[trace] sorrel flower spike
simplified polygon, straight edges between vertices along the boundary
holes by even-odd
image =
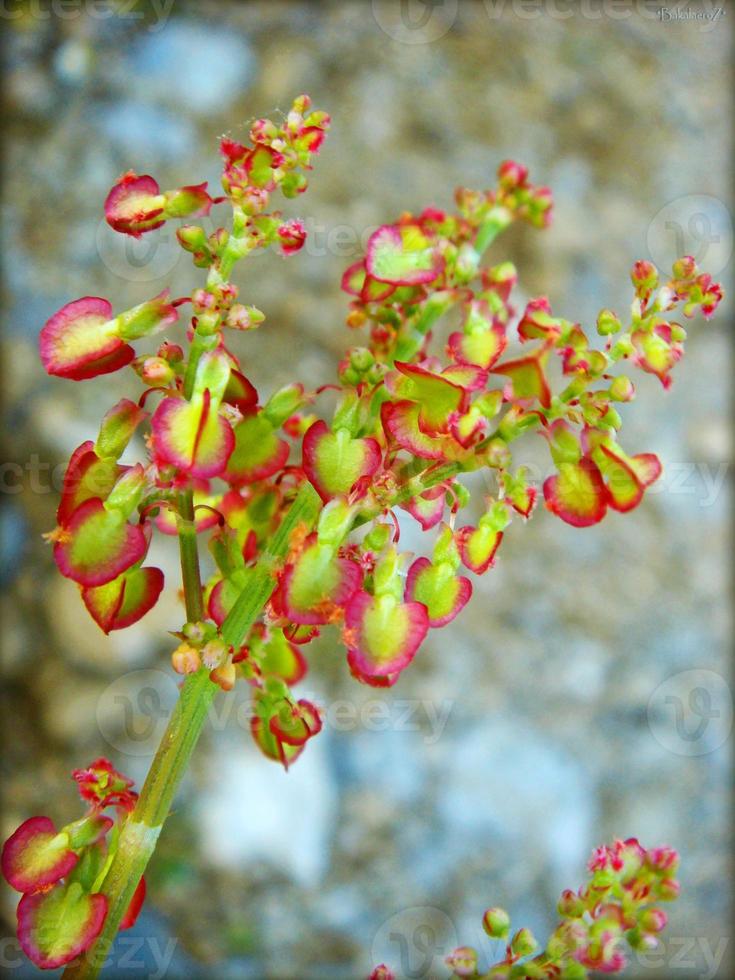
[[[378,687],[392,686],[416,656],[429,630],[447,627],[470,598],[473,579],[492,567],[512,519],[530,517],[539,491],[512,458],[516,440],[530,432],[543,435],[554,467],[542,489],[547,509],[575,527],[591,526],[612,510],[631,511],[661,471],[656,456],[627,450],[616,405],[632,401],[636,389],[620,364],[655,374],[667,387],[686,338],[673,313],[712,315],[723,294],[689,256],[678,261],[664,285],[650,262],[636,262],[631,275],[635,295],[628,318],[603,309],[596,323],[603,347],[593,345],[579,323],[555,315],[547,297],[534,297],[518,317],[512,302],[518,274],[512,263],[485,264],[485,251],[516,219],[544,229],[553,214],[549,189],[532,184],[525,166],[502,162],[494,189],[456,191],[454,212],[432,207],[381,226],[369,239],[366,257],[346,270],[341,284],[350,297],[349,326],[367,332],[338,365],[338,383],[313,390],[297,381],[263,399],[228,344],[232,333],[260,328],[265,314],[241,299],[231,274],[238,260],[269,246],[286,256],[299,252],[305,237],[303,222],[271,208],[274,194],[299,198],[330,121],[301,95],[282,121],[255,120],[247,140],[221,139],[223,197],[212,198],[202,183],[162,193],[154,177],[126,174],[107,197],[106,213],[111,225],[126,234],[153,233],[164,220],[193,219],[224,203],[232,221],[209,232],[193,222],[177,228],[177,241],[207,278],[187,296],[170,299],[168,291],[118,316],[102,297],[85,297],[61,308],[41,330],[41,356],[48,373],[80,381],[130,366],[137,391],[107,412],[97,439],[79,445],[68,465],[56,527],[49,535],[60,571],[78,584],[87,609],[105,633],[132,624],[152,608],[164,584],[161,571],[143,564],[155,531],[179,537],[185,612],[171,664],[184,678],[181,698],[137,803],[128,782],[101,759],[75,776],[91,808],[79,823],[57,831],[47,817],[33,818],[7,844],[8,879],[26,889],[18,922],[24,948],[43,967],[76,960],[73,980],[94,977],[121,923],[130,923],[143,898],[142,876],[215,693],[246,683],[253,699],[252,738],[266,756],[288,767],[321,730],[320,708],[291,690],[307,673],[306,645],[324,629],[343,639],[347,667],[359,682]],[[608,916],[599,913],[584,949],[585,963],[616,965],[608,949]],[[401,510],[434,534],[421,555],[400,550]],[[651,858],[660,894],[676,894],[667,851]],[[514,970],[531,943],[521,929],[502,968]],[[487,493],[477,502],[460,477],[483,470]],[[202,587],[198,545],[206,540],[216,571]],[[331,420],[315,413],[325,388],[339,391]],[[452,310],[456,329],[437,343],[442,318]],[[455,955],[454,969],[473,970],[471,950]],[[651,910],[639,927],[650,932],[661,916]],[[167,333],[154,347],[149,340],[160,329]],[[177,325],[185,303],[190,316]]]
[[[635,838],[597,848],[589,865],[590,881],[576,892],[568,889],[562,893],[557,908],[561,921],[542,950],[530,930],[524,927],[511,934],[511,920],[505,909],[494,907],[485,910],[481,924],[488,937],[505,943],[505,956],[487,967],[480,967],[481,956],[474,948],[462,945],[445,958],[453,977],[468,980],[556,980],[560,978],[584,980],[590,973],[618,973],[627,965],[625,946],[634,951],[655,949],[659,943],[658,936],[666,926],[667,916],[657,903],[673,900],[678,892],[675,876],[679,857],[671,848],[644,849]],[[390,980],[394,975],[388,966],[382,964],[373,970],[369,980]]]

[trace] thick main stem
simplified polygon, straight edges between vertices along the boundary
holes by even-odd
[[[64,980],[93,980],[104,964],[136,887],[155,849],[157,840],[202,729],[218,687],[210,681],[207,669],[203,669],[187,678],[141,791],[136,808],[124,824],[115,856],[101,889],[108,902],[108,910],[103,929],[92,947],[63,973]],[[248,586],[241,594],[223,625],[222,634],[225,642],[233,646],[240,646],[273,592],[275,568],[285,556],[293,530],[300,525],[313,527],[321,505],[320,499],[311,486],[307,484],[302,487],[264,553],[250,572]],[[180,500],[181,516],[179,538],[187,617],[191,622],[203,618],[202,597],[191,493],[187,491]]]

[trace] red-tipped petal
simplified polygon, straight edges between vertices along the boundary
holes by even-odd
[[[95,451],[94,445],[91,440],[78,447],[71,456],[64,478],[61,494],[61,500],[57,513],[58,524],[65,524],[80,504],[91,498],[106,499],[124,469],[113,459],[101,459]]]
[[[294,746],[282,742],[274,736],[269,727],[258,715],[251,718],[250,725],[251,734],[255,743],[266,758],[279,762],[287,769],[291,763],[295,762],[304,750],[305,744]]]
[[[117,460],[121,455],[133,436],[136,429],[148,414],[136,403],[124,397],[107,411],[103,418],[98,439],[94,448],[99,457]],[[96,496],[103,496],[100,492]]]
[[[352,676],[361,683],[376,688],[385,688],[394,686],[400,676],[401,670],[389,675],[373,675],[364,673],[358,665],[358,660],[362,662],[360,656],[354,651],[348,649],[347,656],[347,662]]]
[[[453,413],[465,411],[469,403],[469,392],[458,383],[418,365],[396,361],[395,366],[406,380],[397,385],[400,396],[419,403],[418,423],[421,430],[429,436],[448,431],[450,417]],[[468,374],[463,376],[474,379],[479,368],[470,367]]]
[[[269,727],[271,732],[280,743],[292,746],[301,746],[322,730],[322,722],[318,710],[312,703],[303,698],[294,704],[284,700],[282,709],[270,718]]]
[[[487,370],[475,364],[471,364],[461,363],[462,364],[451,365],[442,371],[441,377],[455,385],[469,392],[481,390],[486,386],[488,378],[488,374]]]
[[[584,527],[594,525],[604,518],[609,501],[609,496],[599,469],[590,457],[582,457],[578,463],[560,463],[559,473],[551,476],[544,482],[543,491],[547,508],[567,523],[576,527]]]
[[[139,238],[142,233],[160,227],[164,222],[163,215],[164,201],[157,183],[152,177],[145,175],[138,176],[131,172],[123,176],[111,189],[104,203],[105,216],[108,223],[114,230]]]
[[[501,356],[507,345],[507,339],[504,328],[500,323],[489,329],[466,334],[455,332],[450,335],[448,343],[449,352],[454,359],[460,363],[475,365],[485,369],[491,368]]]
[[[156,604],[164,584],[164,577],[159,568],[149,567],[130,570],[107,584],[98,587],[82,589],[82,598],[90,614],[104,632],[126,628],[139,620]]]
[[[171,464],[195,477],[204,478],[214,477],[222,473],[235,446],[235,438],[229,422],[212,409],[208,390],[205,390],[202,403],[190,402],[174,397],[165,398],[159,405],[151,420],[153,453],[157,462]]]
[[[130,362],[135,355],[133,349],[119,338],[112,314],[112,307],[108,301],[99,297],[84,297],[66,305],[50,317],[42,329],[39,338],[40,357],[48,374],[75,380],[81,380],[114,371]]]
[[[544,408],[549,408],[551,403],[551,392],[544,371],[543,357],[538,355],[529,356],[497,364],[491,369],[492,373],[502,374],[510,378],[510,394],[512,399],[524,402],[538,400]]]
[[[146,893],[146,885],[145,878],[142,876],[139,882],[119,926],[120,930],[125,930],[132,927],[135,923],[137,919],[145,899]]]
[[[660,477],[662,470],[661,462],[656,454],[648,453],[631,456],[628,461],[642,485],[646,488],[652,484]]]
[[[245,416],[235,427],[235,445],[227,464],[224,479],[236,485],[248,484],[270,477],[285,465],[289,454],[289,444],[279,437],[270,422],[262,413]]]
[[[241,590],[231,579],[221,579],[210,591],[207,607],[209,615],[220,628],[240,594]]]
[[[481,526],[477,528],[470,526],[464,526],[455,532],[455,540],[459,549],[461,560],[466,567],[478,575],[482,574],[494,564],[495,555],[503,537],[503,531],[495,531]]]
[[[65,888],[59,886],[48,892],[23,896],[17,908],[18,936],[21,947],[31,961],[42,969],[54,969],[70,962],[89,947],[101,931],[107,912],[107,900],[103,894],[86,894],[77,882]]]
[[[405,589],[405,597],[408,601],[421,603],[426,607],[429,619],[429,626],[436,628],[446,625],[453,620],[470,599],[472,592],[471,582],[465,577],[457,576],[453,568],[447,563],[433,564],[428,558],[420,557],[414,561],[408,572]]]
[[[329,622],[339,615],[339,611],[360,587],[362,582],[362,572],[358,564],[347,559],[335,556],[329,548],[319,544],[313,535],[307,545],[284,570],[279,591],[279,595],[284,613],[292,622],[302,625],[321,625]]]
[[[431,489],[412,499],[403,506],[419,523],[424,531],[428,530],[435,526],[442,518],[445,506],[445,499],[446,491],[442,485]]]
[[[410,401],[393,402],[384,402],[381,407],[381,421],[386,434],[390,440],[413,455],[429,459],[442,459],[446,454],[446,439],[431,437],[421,430],[419,423],[420,405]]]
[[[93,498],[84,502],[77,508],[54,546],[54,558],[62,574],[87,587],[105,585],[144,557],[148,544],[143,529],[138,525],[129,524],[121,518],[118,512],[108,512],[99,498]]]
[[[346,608],[345,617],[344,639],[351,656],[351,663],[359,673],[367,677],[388,677],[401,671],[410,663],[424,638],[429,626],[427,608],[420,602],[400,602],[390,595],[375,597],[364,591],[358,591],[352,597]]]
[[[356,297],[360,297],[365,281],[366,274],[364,260],[359,260],[348,267],[342,275],[341,284],[342,290]]]
[[[303,440],[303,468],[306,475],[325,503],[337,495],[348,495],[359,479],[372,476],[380,466],[382,455],[379,443],[373,438],[351,438],[345,429],[332,433],[324,421],[317,421],[307,431]]]
[[[2,874],[11,886],[20,892],[29,893],[45,890],[68,874],[77,863],[78,857],[70,848],[68,834],[58,834],[52,820],[43,816],[36,816],[26,820],[5,842],[0,859]]]
[[[367,272],[372,278],[394,285],[416,285],[433,281],[441,273],[444,263],[433,244],[429,241],[417,225],[386,225],[377,229],[368,240],[365,259]]]
[[[258,395],[257,391],[250,381],[239,371],[231,369],[226,389],[222,400],[235,406],[244,414],[248,414],[256,408],[258,401]]]

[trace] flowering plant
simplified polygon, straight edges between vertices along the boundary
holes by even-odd
[[[635,838],[596,848],[589,863],[590,882],[575,892],[568,888],[562,893],[557,908],[562,919],[542,951],[530,930],[523,927],[510,936],[510,919],[505,909],[494,907],[484,911],[482,926],[490,939],[506,941],[504,957],[484,970],[480,969],[478,952],[470,946],[458,947],[445,958],[453,977],[491,980],[583,980],[590,972],[616,973],[626,965],[625,943],[633,950],[645,950],[657,946],[657,935],[666,927],[667,915],[654,903],[676,899],[680,890],[676,877],[679,859],[676,851],[666,847],[644,849]],[[382,963],[372,971],[370,980],[394,980],[394,973]]]
[[[617,370],[622,363],[657,376],[666,388],[686,337],[673,312],[713,314],[722,289],[685,256],[664,283],[649,261],[633,265],[633,305],[625,320],[604,309],[596,322],[605,346],[594,347],[579,323],[554,315],[546,297],[533,298],[517,318],[511,300],[518,273],[510,262],[484,265],[483,256],[495,237],[515,220],[543,229],[552,217],[551,191],[531,183],[525,167],[505,161],[493,191],[457,190],[455,212],[430,208],[378,228],[368,240],[365,257],[345,270],[341,286],[350,298],[349,326],[368,335],[338,364],[337,383],[313,390],[294,382],[263,400],[226,339],[260,327],[264,313],[242,302],[231,276],[236,263],[258,249],[275,248],[287,257],[304,246],[305,226],[270,209],[272,196],[299,197],[330,120],[301,95],[283,121],[256,120],[245,143],[221,139],[223,196],[212,198],[203,183],[162,192],[153,177],[126,173],[104,202],[107,222],[122,234],[140,237],[170,220],[208,215],[213,205],[229,204],[233,222],[208,234],[200,224],[183,224],[176,233],[180,245],[207,274],[205,286],[173,299],[168,291],[117,315],[107,300],[90,296],[68,303],[40,331],[40,353],[48,374],[80,381],[131,367],[144,389],[135,399],[122,398],[104,415],[97,438],[79,445],[68,462],[55,529],[48,535],[59,571],[78,584],[83,603],[103,632],[126,628],[151,610],[165,585],[162,570],[144,564],[153,532],[178,536],[186,617],[171,657],[174,670],[185,677],[182,692],[139,798],[106,759],[74,774],[90,810],[81,820],[58,831],[46,816],[27,820],[4,845],[2,869],[9,883],[23,893],[18,912],[20,943],[39,967],[69,965],[68,976],[94,977],[118,929],[132,921],[144,897],[142,876],[213,698],[238,683],[248,684],[253,699],[252,737],[264,755],[288,768],[322,727],[319,707],[292,691],[308,670],[304,649],[326,627],[338,628],[353,677],[369,686],[392,687],[414,658],[429,630],[447,627],[471,598],[472,579],[490,570],[511,519],[530,517],[539,495],[523,467],[513,464],[513,443],[531,431],[543,436],[555,470],[541,486],[546,509],[574,527],[593,526],[611,509],[624,512],[635,508],[662,468],[654,453],[628,453],[619,442],[619,405],[634,399],[634,382]],[[400,552],[398,510],[406,511],[426,532],[436,529],[430,557]],[[493,486],[475,523],[461,521],[471,496],[459,477],[482,469]],[[132,464],[120,461],[137,430],[146,425],[145,457]],[[338,403],[329,423],[312,411],[325,389],[337,389]],[[199,541],[206,539],[217,570],[206,584],[200,580]],[[452,310],[458,322],[441,349],[432,344],[435,327]],[[132,345],[163,331],[167,338],[144,353]],[[177,339],[169,339],[187,303],[191,313]]]

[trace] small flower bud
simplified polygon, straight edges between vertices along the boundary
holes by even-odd
[[[688,279],[694,276],[697,270],[695,259],[691,256],[684,256],[674,262],[672,269],[674,279]]]
[[[290,255],[300,250],[303,246],[307,237],[307,233],[301,221],[296,220],[292,220],[282,223],[277,231],[278,237],[280,241],[281,251],[283,255]]]
[[[680,891],[680,886],[679,882],[671,878],[666,878],[659,882],[657,890],[658,897],[663,901],[674,901],[679,897]]]
[[[660,933],[665,927],[668,920],[667,914],[663,910],[656,908],[651,908],[643,911],[639,917],[638,924],[641,930],[646,933]]]
[[[202,622],[193,623],[188,621],[183,627],[182,631],[185,637],[193,644],[198,645],[204,642],[205,638],[206,624]]]
[[[346,318],[346,325],[353,329],[361,328],[365,323],[367,318],[365,313],[361,310],[355,309],[350,311]]]
[[[660,873],[665,872],[674,872],[678,868],[679,860],[678,852],[673,848],[666,846],[649,849],[647,855],[649,864],[653,870]]]
[[[599,312],[597,320],[597,330],[599,335],[606,336],[616,333],[622,329],[622,323],[612,310],[604,309]]]
[[[381,964],[374,968],[369,977],[368,980],[395,980],[395,975],[391,969],[384,964]]]
[[[211,681],[219,685],[222,690],[226,691],[230,691],[234,686],[237,676],[236,668],[232,662],[228,661],[212,670],[209,676]]]
[[[501,187],[508,190],[517,188],[525,183],[528,177],[528,169],[524,166],[512,160],[506,160],[500,164],[497,173],[498,179]]]
[[[486,910],[483,916],[483,928],[487,935],[495,939],[505,939],[508,934],[510,926],[510,918],[507,912],[501,908],[493,907]]]
[[[477,963],[478,959],[476,950],[467,946],[455,948],[446,958],[445,961],[449,967],[453,969],[455,975],[462,978],[477,977]]]
[[[214,639],[205,644],[201,651],[201,658],[204,665],[211,670],[222,665],[227,655],[227,647],[224,642],[218,639]]]
[[[174,670],[179,674],[186,675],[196,672],[200,667],[201,663],[198,651],[194,648],[183,642],[172,654],[172,665]]]
[[[558,908],[559,914],[566,918],[579,918],[584,914],[585,908],[585,903],[578,895],[570,889],[566,889],[562,893],[558,903]]]
[[[177,364],[183,361],[184,357],[183,349],[178,345],[165,341],[160,346],[158,350],[157,355],[172,364]]]
[[[193,225],[184,225],[178,229],[176,233],[178,241],[184,249],[190,252],[199,252],[206,249],[207,237],[205,230],[201,226]]]
[[[266,118],[262,118],[256,120],[252,125],[250,131],[250,137],[253,143],[262,143],[269,145],[278,135],[278,129],[272,121]]]
[[[168,385],[173,379],[175,375],[173,370],[168,362],[162,358],[156,356],[144,358],[141,362],[136,363],[137,372],[143,381],[150,385]]]
[[[511,951],[518,956],[525,956],[534,952],[538,946],[536,939],[528,928],[522,928],[516,932],[511,941]]]
[[[646,260],[640,260],[635,262],[631,272],[631,279],[637,295],[641,299],[646,300],[658,284],[659,279],[656,267],[650,262]]]
[[[244,331],[254,329],[265,319],[264,314],[254,306],[246,306],[236,302],[228,311],[225,321],[225,326],[235,329]]]
[[[610,397],[615,401],[630,402],[635,396],[635,388],[631,380],[625,376],[619,376],[614,379],[611,384],[609,390]]]
[[[281,190],[285,197],[289,199],[295,198],[299,194],[304,192],[307,187],[307,179],[304,174],[294,171],[290,171],[284,177],[281,183]]]
[[[388,545],[394,532],[392,525],[384,523],[376,523],[364,538],[363,544],[366,550],[371,551],[377,554],[381,553]]]

